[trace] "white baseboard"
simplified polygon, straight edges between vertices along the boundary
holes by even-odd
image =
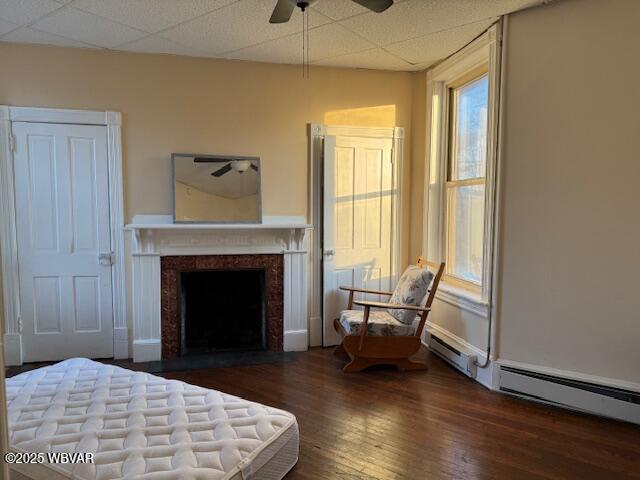
[[[22,353],[21,338],[21,334],[9,333],[4,335],[4,344],[5,366],[17,366],[22,365],[23,361]]]
[[[471,344],[464,339],[436,324],[428,322],[426,329],[425,341],[427,348],[429,344],[429,336],[433,334],[453,348],[469,356],[475,356],[478,364],[484,364],[486,357],[486,352]],[[496,385],[496,373],[494,368],[495,362],[491,361],[483,369],[476,365],[472,372],[463,372],[490,390],[494,390]]]
[[[126,327],[114,327],[114,359],[129,359],[128,327]]]
[[[564,372],[554,369],[546,369],[545,373],[528,368],[523,368],[519,362],[504,362],[500,360],[499,372],[497,385],[501,392],[534,401],[639,424],[640,424],[640,404],[634,403],[633,396],[640,392],[629,388],[611,387],[612,383],[610,378],[605,386],[602,382],[594,382],[592,376],[590,380],[585,380],[583,375],[577,378],[575,372]]]
[[[568,370],[564,370],[522,362],[499,358],[496,363],[501,366],[509,367],[562,378],[590,383],[603,386],[622,389],[640,393],[640,383],[631,382],[612,378],[590,375]]]
[[[322,317],[309,317],[309,346],[322,346]]]
[[[283,351],[304,351],[308,349],[309,340],[308,337],[308,330],[292,330],[284,332],[283,345]]]
[[[494,361],[490,361],[485,368],[481,368],[478,366],[475,380],[487,388],[491,390],[496,390],[497,386],[497,375],[499,371]]]
[[[161,360],[161,352],[162,348],[160,339],[151,339],[149,340],[134,340],[133,345],[133,362],[135,363]]]
[[[427,322],[426,329],[428,333],[432,332],[436,333],[439,338],[446,341],[459,350],[475,354],[478,358],[478,362],[483,362],[486,357],[486,352],[477,347],[460,337],[438,325],[431,322]]]

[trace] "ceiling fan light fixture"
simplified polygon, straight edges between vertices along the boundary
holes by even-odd
[[[247,171],[250,167],[252,163],[248,160],[237,160],[232,162],[232,166],[233,170],[239,173],[243,173]]]

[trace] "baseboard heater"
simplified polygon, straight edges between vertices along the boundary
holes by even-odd
[[[499,373],[499,390],[505,393],[574,410],[591,413],[634,423],[640,424],[640,393],[632,391],[544,374],[501,365]]]
[[[429,333],[427,344],[430,350],[455,368],[471,378],[475,378],[477,371],[476,363],[477,355],[464,352],[450,345],[440,338],[434,333]]]

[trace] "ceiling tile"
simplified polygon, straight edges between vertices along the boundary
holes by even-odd
[[[349,31],[337,24],[333,23],[309,30],[309,57],[311,62],[327,57],[355,52],[373,48],[374,45]],[[302,32],[226,54],[225,58],[281,63],[300,63],[302,59]]]
[[[282,24],[270,24],[269,19],[273,8],[274,2],[262,0],[243,0],[193,20],[161,33],[161,36],[188,46],[207,52],[211,55],[216,55],[236,50],[295,33],[302,30],[302,19],[300,11],[296,10],[289,22]],[[332,20],[318,13],[310,15],[310,23],[311,27],[328,23]]]
[[[76,47],[95,48],[93,46],[57,35],[39,31],[29,27],[22,27],[2,37],[1,41],[16,43],[51,45],[66,47]]]
[[[312,9],[321,13],[334,20],[339,20],[361,14],[370,12],[370,10],[356,3],[352,0],[322,0],[313,5]],[[407,0],[395,0],[394,4],[397,4]]]
[[[40,18],[61,7],[61,4],[52,0],[0,0],[0,17],[5,20],[21,25],[26,25]]]
[[[136,52],[160,54],[168,54],[190,56],[205,56],[204,53],[155,35],[151,35],[142,39],[119,46],[117,50]]]
[[[493,17],[525,7],[541,3],[542,0],[409,0],[396,4],[383,13],[368,13],[340,21],[343,25],[377,44],[382,46],[459,26]]]
[[[339,56],[315,62],[317,65],[341,67],[350,67],[383,70],[411,70],[412,66],[407,62],[387,52],[381,48],[376,48],[366,51]]]
[[[369,12],[369,10],[350,0],[321,0],[313,5],[312,9],[334,20],[338,20]]]
[[[76,0],[73,5],[75,8],[116,21],[120,23],[152,33],[174,26],[185,21],[215,10],[238,0],[107,0]]]
[[[302,14],[296,9],[289,23],[273,25],[268,22],[276,0],[0,0],[0,33],[6,41],[73,46],[93,46],[151,53],[163,53],[192,56],[209,56],[284,63],[299,63],[301,56]],[[543,3],[543,0],[397,0],[389,10],[380,14],[373,13],[349,0],[321,0],[314,4],[310,17],[310,51],[312,63],[349,67],[409,70],[425,68],[455,52],[488,27],[490,20],[502,14]],[[20,25],[32,27],[25,29],[17,29]]]
[[[0,19],[0,35],[2,35],[11,31],[19,27],[19,25],[9,22]]]
[[[106,19],[68,7],[65,8],[35,23],[33,27],[39,30],[67,37],[75,40],[93,45],[109,48],[147,36],[145,33]]]
[[[451,55],[466,45],[490,27],[498,18],[494,18],[443,31],[401,42],[390,44],[383,48],[415,65],[422,65],[426,67],[438,61]]]

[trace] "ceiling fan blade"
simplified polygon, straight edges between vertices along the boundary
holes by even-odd
[[[380,13],[386,10],[394,4],[393,0],[351,0],[354,2],[376,13]]]
[[[257,172],[258,171],[258,167],[256,165],[252,164],[251,163],[251,168],[255,171]]]
[[[219,169],[211,173],[211,175],[216,177],[220,177],[228,172],[233,169],[232,168],[231,163],[228,163]]]
[[[270,18],[269,22],[273,24],[282,23],[288,22],[291,17],[295,7],[294,3],[290,0],[278,0],[276,5]]]

